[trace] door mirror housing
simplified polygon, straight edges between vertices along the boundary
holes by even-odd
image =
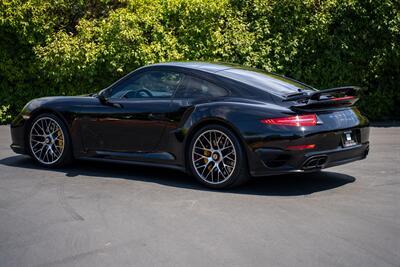
[[[101,104],[110,106],[118,108],[122,108],[122,105],[118,103],[114,103],[110,101],[109,100],[106,96],[105,92],[103,89],[97,96],[97,97],[99,100]]]
[[[107,104],[108,102],[108,100],[105,96],[103,92],[100,92],[97,96],[97,97],[102,104]]]

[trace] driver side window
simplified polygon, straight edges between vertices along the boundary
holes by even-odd
[[[122,99],[145,98],[171,98],[174,92],[179,85],[182,80],[184,75],[180,73],[169,71],[148,71],[137,75],[134,75],[122,81],[111,89],[110,95],[110,99]]]

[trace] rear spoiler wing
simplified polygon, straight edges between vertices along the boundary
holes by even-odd
[[[357,94],[360,89],[359,87],[351,86],[346,87],[341,87],[328,89],[312,92],[303,92],[292,94],[287,95],[283,100],[284,102],[291,101],[296,101],[299,103],[292,106],[291,105],[291,109],[303,110],[320,109],[333,108],[351,106],[355,104],[358,100]]]

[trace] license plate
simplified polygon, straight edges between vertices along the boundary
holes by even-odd
[[[348,132],[344,132],[343,135],[342,139],[343,147],[350,147],[358,144],[356,139],[355,132],[353,131],[346,131]]]

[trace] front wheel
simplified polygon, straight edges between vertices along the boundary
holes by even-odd
[[[70,162],[72,159],[72,155],[69,134],[64,122],[56,116],[52,114],[42,114],[35,118],[31,123],[28,134],[28,146],[30,154],[39,164],[50,167],[60,166]]]
[[[237,186],[247,181],[249,177],[248,173],[246,156],[238,139],[230,130],[222,126],[216,125],[209,125],[199,130],[193,137],[190,144],[188,160],[192,174],[203,184],[211,188],[219,189]]]

